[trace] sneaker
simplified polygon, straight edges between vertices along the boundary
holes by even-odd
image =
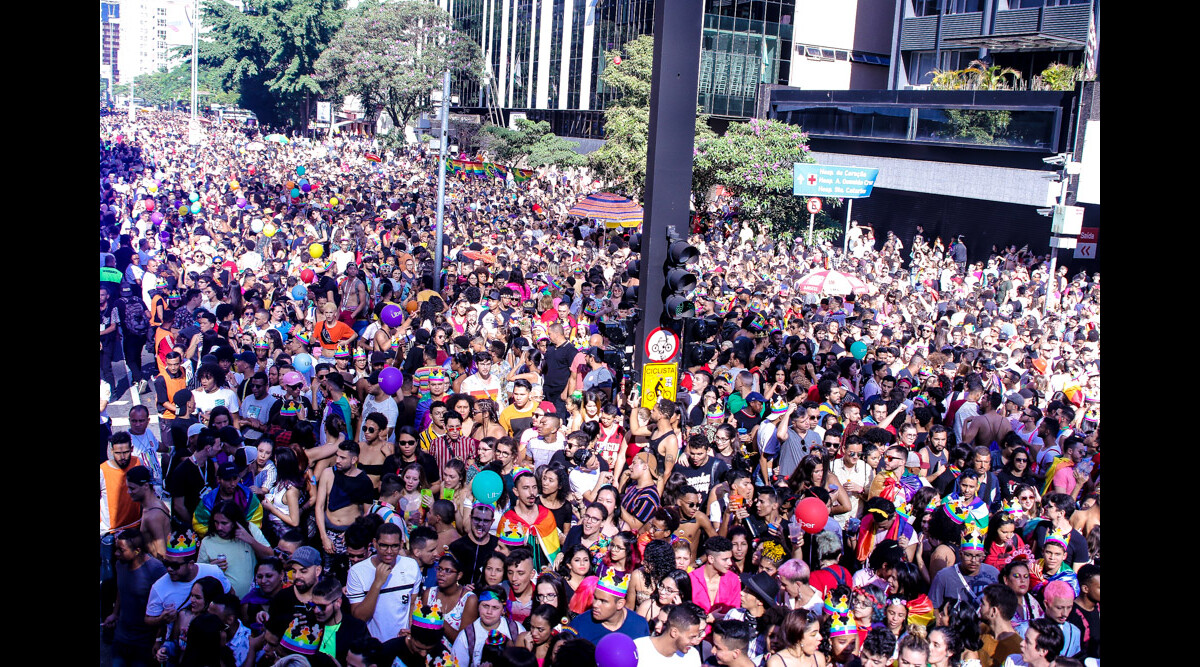
[[[138,390],[139,394],[145,394],[148,390],[149,386],[147,380],[143,379],[138,383]]]

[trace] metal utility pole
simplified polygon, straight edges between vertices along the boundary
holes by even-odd
[[[200,143],[198,120],[197,116],[198,98],[198,24],[199,20],[198,9],[198,0],[193,0],[191,23],[192,29],[192,49],[191,88],[189,130],[189,144],[194,146]]]
[[[441,125],[438,168],[438,185],[436,219],[436,238],[434,278],[434,289],[440,292],[443,260],[443,240],[446,172],[445,165],[447,150],[448,120],[450,92],[450,70],[444,72],[441,111]]]
[[[662,291],[665,283],[663,268],[668,260],[667,227],[675,225],[686,239],[689,224],[697,95],[703,12],[702,4],[689,0],[660,0],[655,3],[653,69],[651,88],[644,219],[639,276],[638,307],[642,315],[637,328],[634,344],[634,367],[641,368],[645,362],[645,335],[659,326],[664,310]],[[676,323],[682,330],[683,321]]]

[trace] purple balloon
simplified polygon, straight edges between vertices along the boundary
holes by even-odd
[[[605,634],[597,644],[595,653],[597,664],[601,664],[607,667],[637,667],[638,663],[637,649],[632,638],[627,635],[618,633]]]
[[[237,206],[240,208],[244,209],[247,205],[248,203],[246,199],[242,198],[238,198],[237,202]]]
[[[163,219],[162,213],[155,211],[151,216],[151,220],[156,224],[161,223]]]
[[[403,311],[398,305],[392,304],[388,304],[381,310],[381,320],[389,326],[400,326],[403,321]]]
[[[311,191],[312,187],[310,183],[305,182],[301,184],[300,183],[300,188],[303,192],[307,193]]]
[[[381,370],[379,376],[379,384],[381,389],[388,395],[392,395],[399,391],[403,384],[403,377],[401,371],[394,367],[389,366]]]

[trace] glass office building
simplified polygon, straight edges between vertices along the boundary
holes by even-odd
[[[455,19],[457,29],[471,36],[480,46],[490,69],[487,82],[454,81],[453,88],[459,99],[459,110],[469,112],[485,111],[489,105],[504,111],[522,111],[530,118],[546,119],[572,136],[602,137],[598,114],[617,93],[604,87],[599,75],[612,64],[604,55],[645,34],[653,34],[654,0],[442,0]],[[698,103],[707,114],[736,118],[753,116],[758,85],[789,82],[794,0],[705,0]]]

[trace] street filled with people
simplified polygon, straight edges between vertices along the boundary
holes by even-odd
[[[289,136],[205,121],[199,146],[189,146],[187,115],[146,112],[100,118],[100,643],[114,665],[540,667],[727,667],[1100,665],[1100,274],[1070,272],[1017,240],[972,258],[962,237],[940,239],[933,221],[905,240],[855,220],[836,244],[772,235],[730,193],[714,193],[677,227],[696,250],[695,317],[680,322],[678,389],[644,388],[633,357],[637,319],[658,320],[638,310],[637,260],[654,240],[567,213],[584,195],[621,189],[579,169],[447,173],[441,254],[437,250],[439,154],[418,143],[392,150],[367,135]]]

